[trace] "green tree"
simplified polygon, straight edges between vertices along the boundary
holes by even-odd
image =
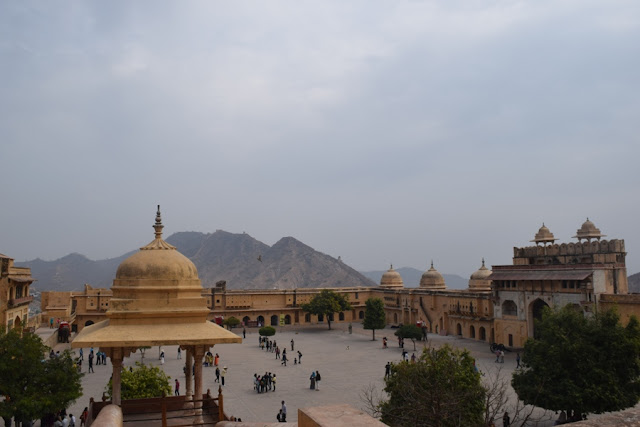
[[[303,311],[313,314],[326,316],[329,330],[331,329],[331,323],[330,316],[334,313],[353,309],[344,295],[340,294],[328,289],[323,289],[320,293],[315,295],[309,303],[300,305]]]
[[[384,309],[384,302],[379,298],[370,298],[365,301],[366,306],[363,324],[364,329],[371,329],[373,333],[373,337],[372,340],[375,340],[375,329],[383,329],[386,325],[386,317]]]
[[[265,327],[261,327],[258,332],[260,336],[271,336],[275,335],[276,331],[275,328],[274,328],[270,326],[263,326]]]
[[[385,378],[385,391],[389,398],[378,405],[384,423],[393,426],[479,426],[484,425],[484,405],[485,391],[480,380],[480,374],[474,370],[474,361],[467,350],[454,349],[447,345],[437,349],[425,349],[416,363],[402,362],[392,365],[392,373],[390,377]]]
[[[231,329],[239,325],[240,324],[240,320],[237,318],[233,316],[232,316],[225,319],[224,318],[223,324],[229,328],[227,329]]]
[[[121,396],[123,400],[133,399],[162,397],[163,393],[167,396],[171,394],[172,389],[169,381],[171,377],[167,376],[163,370],[156,366],[149,366],[136,361],[136,367],[131,370],[123,369],[121,376]],[[112,380],[110,379],[105,388],[105,392],[110,399],[112,396]]]
[[[570,305],[554,312],[547,308],[543,311],[542,320],[535,323],[535,338],[526,341],[522,361],[522,369],[515,372],[511,384],[521,400],[529,404],[556,411],[562,410],[578,415],[622,410],[635,405],[640,398],[640,325],[636,317],[632,316],[626,328],[620,324],[618,315],[613,309],[587,318],[581,311]]]
[[[82,395],[81,376],[69,352],[66,351],[58,356],[50,359],[45,356],[48,349],[36,334],[26,332],[22,333],[12,330],[5,332],[3,328],[0,332],[0,393],[4,398],[0,403],[0,416],[8,418],[13,417],[17,420],[34,420],[56,412],[68,406]]]
[[[411,339],[413,343],[414,347],[414,352],[416,349],[415,340],[418,339],[419,341],[422,337],[422,330],[418,327],[414,325],[404,325],[396,330],[395,335],[401,338],[406,339]]]

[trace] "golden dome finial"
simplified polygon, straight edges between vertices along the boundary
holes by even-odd
[[[155,223],[153,227],[155,230],[155,238],[157,239],[161,239],[162,235],[162,230],[164,226],[163,226],[161,218],[160,205],[157,205],[157,211],[155,221]]]

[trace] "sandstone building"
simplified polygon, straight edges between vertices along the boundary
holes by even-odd
[[[0,325],[8,329],[13,328],[22,328],[27,325],[29,314],[29,303],[34,299],[29,293],[29,288],[35,279],[31,277],[31,272],[29,268],[19,267],[14,266],[14,259],[0,253]]]

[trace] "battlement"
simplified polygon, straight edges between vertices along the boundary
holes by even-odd
[[[620,239],[585,242],[555,244],[543,246],[539,245],[520,248],[514,247],[513,265],[520,265],[595,264],[618,264],[624,266],[626,256],[624,240]]]

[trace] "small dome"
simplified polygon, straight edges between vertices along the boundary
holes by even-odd
[[[473,273],[470,277],[471,280],[486,280],[492,273],[492,271],[487,268],[486,268],[484,259],[482,259],[482,265],[477,271]]]
[[[492,273],[492,271],[486,268],[484,258],[482,260],[482,266],[475,272],[471,276],[468,285],[469,290],[474,291],[491,291],[491,281],[489,277]]]
[[[537,244],[541,243],[545,244],[550,242],[551,243],[552,243],[556,240],[554,236],[550,231],[545,225],[544,222],[542,226],[536,234],[534,240],[530,241],[535,243]]]
[[[119,280],[139,279],[164,281],[171,280],[198,279],[198,274],[195,265],[186,257],[175,249],[156,251],[142,250],[134,254],[122,262],[117,270],[115,278]]]
[[[594,223],[588,219],[584,222],[579,230],[577,230],[577,235],[573,237],[579,239],[577,240],[585,239],[589,241],[593,238],[598,240],[602,237],[607,237],[602,234],[600,230],[596,227]]]
[[[405,287],[401,276],[398,272],[394,270],[392,264],[389,270],[383,274],[380,282],[380,286],[385,287]]]
[[[446,287],[445,281],[443,277],[434,267],[431,261],[431,266],[422,276],[420,282],[420,288],[439,289],[445,289]]]

